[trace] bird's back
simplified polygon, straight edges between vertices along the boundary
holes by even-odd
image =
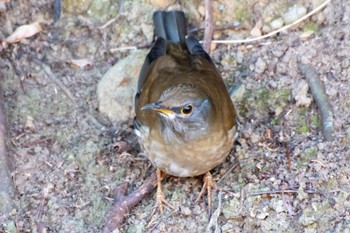
[[[157,39],[147,57],[140,73],[135,102],[135,107],[137,119],[141,125],[151,125],[156,123],[159,116],[153,112],[149,112],[141,111],[142,106],[157,101],[163,92],[169,87],[184,83],[191,84],[197,87],[203,92],[207,94],[209,98],[214,104],[214,108],[220,108],[215,110],[218,116],[220,124],[226,129],[231,129],[235,124],[236,118],[232,102],[226,90],[226,87],[221,77],[214,64],[197,40],[192,36],[187,37],[186,20],[183,11],[173,11],[167,12],[163,11],[159,11],[154,13],[153,17]],[[220,101],[219,105],[215,104],[216,101]]]

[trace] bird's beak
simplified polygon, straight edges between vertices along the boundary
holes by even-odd
[[[172,115],[174,112],[172,110],[166,109],[165,108],[161,106],[161,102],[153,102],[155,103],[151,103],[146,105],[141,108],[141,110],[146,110],[148,109],[153,110],[168,116]]]

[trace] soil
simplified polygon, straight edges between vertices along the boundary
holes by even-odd
[[[239,136],[230,155],[224,163],[211,172],[222,191],[213,193],[214,210],[218,212],[211,217],[212,226],[208,225],[210,218],[207,212],[206,201],[195,203],[202,185],[202,177],[186,178],[169,177],[162,181],[165,198],[176,208],[151,216],[155,203],[155,191],[135,207],[126,218],[118,232],[320,232],[349,232],[350,220],[350,91],[350,5],[348,0],[333,0],[323,10],[292,29],[256,43],[235,45],[217,44],[211,54],[229,88],[240,90],[233,98],[239,117]],[[202,1],[117,1],[112,13],[104,13],[110,8],[91,16],[91,11],[72,6],[70,1],[63,1],[64,11],[59,21],[54,24],[52,1],[26,1],[10,1],[5,11],[0,12],[0,41],[11,34],[18,26],[40,21],[43,28],[41,33],[0,50],[0,78],[5,97],[5,110],[7,114],[10,147],[11,171],[15,191],[14,200],[16,208],[9,216],[2,216],[0,220],[0,232],[101,232],[107,214],[113,203],[113,190],[125,182],[129,183],[128,194],[140,186],[156,170],[140,150],[133,129],[132,119],[122,123],[112,122],[100,112],[96,91],[98,83],[108,70],[132,51],[117,49],[132,46],[149,47],[153,39],[151,15],[162,4],[170,4],[169,8],[182,8],[188,16],[191,30],[204,26]],[[237,28],[217,31],[214,37],[222,39],[247,37],[254,26],[286,11],[295,1],[234,1],[213,1],[216,24],[239,23]],[[319,78],[323,82],[334,113],[334,141],[323,140],[320,112],[299,69],[301,62],[315,67]],[[73,96],[69,96],[45,72],[42,64],[48,67]],[[318,1],[303,0],[296,2],[310,11]],[[72,59],[88,59],[92,64],[82,67],[73,65]],[[314,30],[312,34],[305,37],[305,30],[311,26]],[[114,17],[115,21],[105,27],[99,27]],[[235,7],[234,15],[228,11],[231,2]],[[195,34],[202,39],[202,30]]]

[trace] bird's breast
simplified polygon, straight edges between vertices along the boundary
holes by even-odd
[[[173,140],[164,141],[164,136],[159,132],[150,130],[150,128],[146,126],[142,126],[137,134],[141,145],[147,156],[156,167],[159,168],[166,173],[174,176],[183,177],[188,177],[197,176],[205,173],[222,163],[229,153],[232,147],[236,132],[235,127],[228,131],[216,131],[201,139],[202,140],[184,141],[180,140],[174,137]]]

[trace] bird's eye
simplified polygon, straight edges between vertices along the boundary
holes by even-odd
[[[190,104],[188,105],[187,105],[181,109],[181,114],[188,115],[192,112],[193,108],[194,107]]]

